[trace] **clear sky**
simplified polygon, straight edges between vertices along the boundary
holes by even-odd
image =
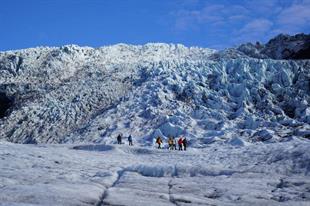
[[[66,44],[75,44],[96,47],[118,43],[143,44],[151,42],[179,43],[189,46],[209,47],[218,49],[237,45],[241,43],[250,41],[255,42],[256,40],[264,42],[277,34],[282,33],[294,34],[299,32],[310,33],[310,0],[0,0],[0,51],[40,46],[58,46]]]

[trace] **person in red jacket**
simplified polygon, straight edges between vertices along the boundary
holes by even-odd
[[[178,141],[179,150],[182,150],[183,144],[183,138],[181,136]]]

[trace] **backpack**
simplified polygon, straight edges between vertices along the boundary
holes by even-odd
[[[168,144],[171,145],[173,144],[173,140],[171,138],[168,140]]]

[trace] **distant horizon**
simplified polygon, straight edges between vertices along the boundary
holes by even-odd
[[[292,35],[300,33],[310,34],[310,0],[262,0],[258,2],[253,0],[237,0],[233,1],[225,0],[159,0],[155,1],[149,0],[63,0],[30,0],[26,1],[12,0],[2,0],[0,10],[0,19],[2,19],[2,32],[0,32],[0,51],[9,51],[40,47],[58,47],[71,44],[96,48],[118,44],[143,45],[149,43],[181,44],[187,47],[195,47],[217,49],[232,48],[244,43],[258,41],[264,43],[281,33]]]
[[[110,44],[93,47],[94,46],[75,44],[77,43],[72,43],[60,45],[40,45],[32,47],[22,48],[13,49],[9,50],[0,50],[0,52],[12,51],[16,51],[21,50],[38,48],[43,47],[50,47],[48,48],[67,46],[71,45],[75,45],[81,47],[88,47],[96,49],[96,48],[112,46],[122,44],[136,46],[143,46],[149,44],[163,44],[182,45],[189,48],[191,47],[204,48],[218,50],[222,50],[220,49],[213,48],[207,47],[203,47],[194,45],[190,46],[185,45],[181,43],[177,43],[161,42],[149,42],[141,44],[135,44],[127,43],[119,42],[121,43]],[[300,34],[310,35],[310,34],[302,33],[295,33],[297,34],[292,34],[289,36],[294,36]],[[251,43],[256,43],[257,41],[253,42],[248,42],[240,43],[238,46],[242,44]],[[281,34],[282,34],[284,33],[281,33],[276,35],[273,37],[271,37],[271,39]],[[264,44],[268,42],[270,39],[265,42],[259,42]],[[235,47],[225,47],[227,48],[223,48],[221,49],[233,48]],[[290,35],[288,34],[284,34],[285,35]]]

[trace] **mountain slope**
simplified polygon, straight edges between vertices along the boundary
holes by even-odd
[[[302,34],[297,34],[293,36],[281,34],[268,41],[265,45],[258,42],[254,45],[250,43],[240,45],[237,49],[238,50],[245,53],[245,54],[255,58],[260,58],[264,59],[268,58],[277,59],[310,59],[310,35],[305,34],[301,33]]]
[[[243,52],[236,50],[217,51],[200,48],[188,48],[181,45],[161,44],[148,44],[141,46],[120,44],[96,49],[71,45],[58,48],[38,48],[0,53],[0,79],[1,109],[6,111],[0,121],[0,138],[13,142],[24,143],[104,142],[113,142],[116,134],[122,132],[126,135],[130,133],[142,144],[152,144],[154,136],[186,135],[194,147],[201,147],[213,141],[225,141],[241,144],[256,141],[281,141],[297,137],[309,137],[310,112],[309,108],[310,60],[295,61],[291,60],[275,60],[254,58]],[[3,99],[10,100],[10,108],[5,107]]]

